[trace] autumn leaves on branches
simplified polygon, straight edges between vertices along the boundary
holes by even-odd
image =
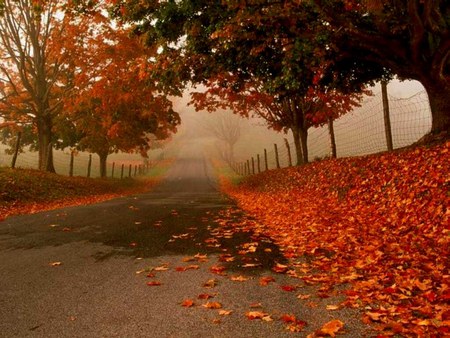
[[[145,47],[135,38],[131,37],[129,29],[114,22],[107,16],[107,5],[102,1],[37,1],[25,0],[15,1],[5,0],[2,4],[0,16],[0,52],[2,59],[0,70],[0,118],[23,126],[28,135],[25,141],[39,150],[39,169],[53,171],[52,147],[86,150],[99,154],[103,168],[108,154],[118,150],[146,152],[151,145],[150,133],[162,139],[174,131],[179,119],[167,98],[157,91],[154,83],[147,80],[147,75],[152,69],[152,57],[157,52],[153,49]]]

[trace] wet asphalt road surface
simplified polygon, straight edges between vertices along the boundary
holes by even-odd
[[[235,204],[220,193],[211,166],[202,156],[191,153],[175,162],[162,183],[146,194],[115,199],[102,203],[9,218],[0,223],[0,337],[293,337],[304,337],[330,320],[339,319],[346,323],[341,337],[371,337],[362,324],[358,312],[351,310],[327,311],[326,305],[335,304],[343,298],[317,298],[313,287],[302,285],[301,281],[270,271],[275,263],[285,263],[277,248],[268,238],[255,238],[251,232],[220,231],[220,223],[233,224],[240,216]],[[300,333],[286,331],[287,324],[278,319],[284,314],[293,314],[308,324]],[[244,314],[249,311],[260,311],[270,314],[274,321],[248,320]],[[209,309],[203,306],[208,302],[220,302],[223,310],[233,311],[228,315],[219,315],[219,309]],[[238,253],[255,241],[259,243],[256,252],[245,255]],[[262,287],[258,282],[262,276],[272,276],[276,281]],[[301,286],[294,293],[281,290],[280,285],[294,285]],[[225,266],[223,275],[211,273],[211,266]],[[180,305],[186,299],[194,300],[194,306],[188,308]],[[296,297],[300,293],[313,295],[308,300],[301,300]],[[243,282],[230,280],[232,276],[242,276],[249,279]],[[198,299],[200,294],[215,295],[210,300]],[[211,288],[205,287],[212,278],[218,284]],[[198,269],[181,270],[191,265],[199,265]],[[160,286],[148,286],[146,282],[160,282]],[[247,268],[244,264],[255,264],[255,268]],[[199,253],[207,258],[192,258]],[[146,277],[150,272],[155,277]]]

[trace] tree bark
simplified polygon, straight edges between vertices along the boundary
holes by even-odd
[[[303,159],[303,164],[309,163],[308,162],[308,150],[307,141],[308,131],[307,129],[303,130],[304,129],[299,129],[300,139],[302,151]]]
[[[52,125],[50,117],[40,117],[37,121],[38,140],[39,162],[39,170],[46,171],[54,173],[55,171],[53,160],[53,149],[49,145],[52,141]]]
[[[448,134],[450,130],[450,102],[449,98],[450,92],[450,86],[446,86],[444,82],[430,81],[421,81],[427,92],[429,100],[432,118],[431,134],[447,133]]]
[[[108,154],[106,153],[98,153],[98,154],[100,161],[100,176],[101,178],[105,178],[107,174],[107,160]]]
[[[298,128],[296,127],[292,127],[291,130],[293,134],[294,143],[296,155],[296,165],[298,166],[302,164],[303,162],[303,156],[301,143],[300,138],[300,132]]]
[[[337,153],[335,137],[334,128],[334,122],[332,118],[328,118],[328,128],[330,139],[331,156],[332,158],[336,158],[337,157]]]

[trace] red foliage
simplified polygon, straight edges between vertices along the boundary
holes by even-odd
[[[274,239],[296,268],[296,276],[308,283],[323,283],[324,287],[345,283],[350,283],[345,306],[365,308],[366,313],[363,320],[375,323],[387,334],[395,333],[408,335],[436,337],[448,330],[450,323],[448,319],[450,238],[449,227],[450,142],[439,145],[362,157],[326,160],[305,166],[269,171],[249,178],[237,187],[223,181],[223,189],[238,201],[239,206],[262,223],[252,223],[253,230],[264,233]],[[301,263],[297,263],[296,258],[304,258]]]

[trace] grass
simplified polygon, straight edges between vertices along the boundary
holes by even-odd
[[[29,169],[20,169],[0,168],[0,220],[12,215],[37,212],[67,206],[93,203],[125,195],[139,193],[147,191],[158,182],[165,173],[169,165],[168,161],[155,165],[147,175],[134,178],[114,179],[108,178],[104,179],[98,178],[70,177]]]

